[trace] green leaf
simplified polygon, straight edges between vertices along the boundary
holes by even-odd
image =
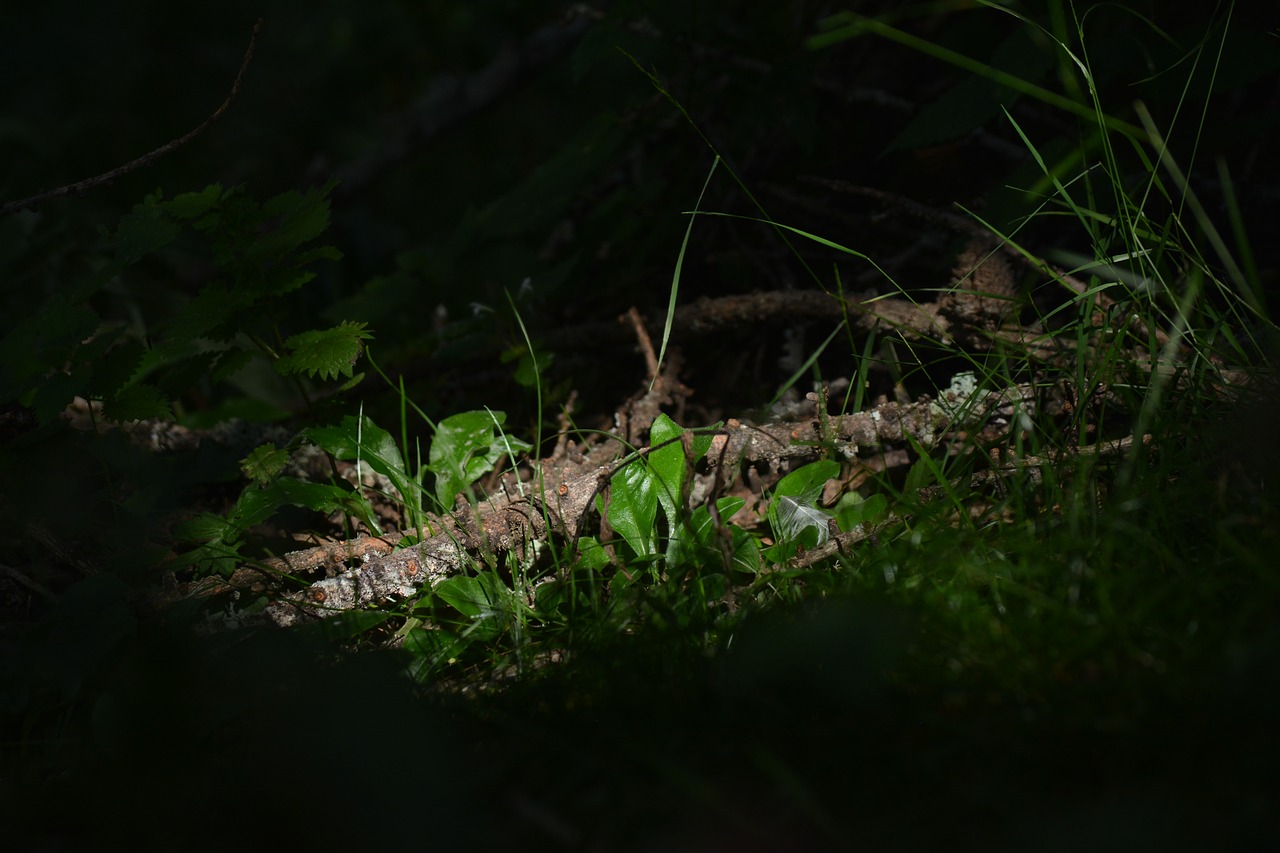
[[[614,530],[621,534],[636,556],[653,555],[656,551],[656,539],[655,524],[659,502],[659,482],[641,459],[623,467],[612,479],[607,515],[610,524]]]
[[[254,294],[246,289],[234,289],[216,281],[202,287],[198,294],[186,304],[167,326],[166,331],[169,337],[178,340],[189,340],[206,336],[213,336],[229,339],[235,334],[213,334],[216,330],[252,307],[255,299]]]
[[[455,576],[440,583],[433,589],[436,595],[464,616],[473,618],[488,615],[501,609],[506,590],[493,573],[486,572],[476,576]]]
[[[146,203],[135,205],[130,212],[123,217],[112,238],[115,246],[117,263],[122,266],[127,266],[171,243],[181,232],[180,226],[170,220],[163,206],[148,199]]]
[[[172,419],[172,414],[168,400],[161,390],[147,383],[136,383],[123,389],[117,394],[104,400],[103,415],[108,419],[121,422],[135,420],[155,418]]]
[[[59,372],[51,374],[37,388],[30,405],[37,419],[44,424],[52,423],[56,420],[76,396],[80,395],[87,377],[81,371],[76,374],[70,374]]]
[[[439,583],[433,591],[435,595],[472,622],[464,635],[472,639],[491,639],[499,635],[512,620],[512,593],[494,572],[484,572],[474,576],[456,576]]]
[[[241,530],[223,516],[207,512],[203,512],[191,518],[184,520],[175,526],[174,535],[179,541],[194,542],[235,541]]]
[[[288,451],[278,448],[271,444],[264,444],[254,449],[240,464],[240,469],[245,476],[259,484],[266,484],[278,476],[288,462],[290,455]]]
[[[887,516],[889,511],[888,499],[882,494],[874,494],[864,499],[854,491],[842,496],[834,509],[838,527],[842,531],[850,531],[859,524],[875,522]]]
[[[264,488],[253,486],[246,487],[228,517],[231,523],[243,531],[267,520],[282,506],[291,505],[326,513],[338,511],[350,514],[360,519],[371,529],[381,534],[381,528],[372,507],[362,494],[340,486],[314,483],[286,477],[274,481]]]
[[[346,461],[358,460],[376,472],[388,478],[406,501],[411,501],[421,488],[419,483],[406,468],[403,458],[393,437],[367,417],[356,418],[347,416],[335,427],[312,428],[304,431],[305,437],[338,459]]]
[[[686,529],[688,534],[674,539],[666,557],[669,566],[723,567],[724,557],[720,535],[707,506],[699,506],[691,513]],[[736,570],[753,573],[759,570],[759,546],[755,537],[735,525],[728,524],[727,528],[730,536],[729,549],[732,554],[731,566]],[[716,507],[721,519],[726,520],[735,514],[745,503],[744,498],[726,497],[717,500]]]
[[[270,199],[262,206],[263,213],[267,218],[278,219],[278,227],[260,242],[257,250],[272,256],[280,256],[323,234],[330,222],[330,204],[327,197],[337,181],[330,181],[326,186],[301,193],[291,190]]]
[[[339,374],[350,377],[363,349],[362,341],[372,339],[374,334],[365,330],[365,323],[344,322],[338,326],[325,330],[313,330],[296,335],[286,340],[284,346],[288,353],[276,361],[275,367],[281,374],[286,375],[305,372],[312,377],[318,375],[326,379],[336,379]]]
[[[647,463],[655,478],[656,496],[673,530],[679,522],[682,508],[678,503],[682,498],[684,482],[688,474],[683,445],[678,439],[684,431],[665,414],[660,414],[652,425],[650,435],[650,446],[657,446],[668,441],[672,442],[648,454]]]
[[[86,393],[92,397],[100,399],[112,396],[134,377],[143,360],[145,349],[141,343],[136,341],[127,341],[108,351],[104,357],[93,360],[91,377],[86,387]]]
[[[223,187],[216,183],[208,186],[203,191],[178,194],[170,201],[163,204],[163,209],[175,218],[183,220],[195,219],[208,213],[221,199],[223,195]]]
[[[255,354],[234,346],[221,352],[215,365],[210,372],[210,378],[216,381],[224,381],[232,376],[248,364],[253,358]]]
[[[305,624],[294,629],[295,633],[301,636],[310,636],[331,642],[342,642],[360,636],[388,620],[391,616],[390,612],[374,610],[350,610],[339,613],[314,624]]]
[[[505,421],[505,413],[499,411],[477,410],[453,415],[439,422],[429,450],[428,470],[434,474],[436,495],[441,505],[446,508],[451,507],[456,496],[485,474],[492,470],[499,459],[510,452],[524,452],[531,448],[527,443],[508,435],[497,434]]]
[[[768,518],[778,544],[768,552],[769,559],[779,562],[789,558],[798,546],[812,547],[824,541],[827,535],[826,521],[832,514],[816,506],[826,482],[839,474],[840,465],[833,460],[820,460],[801,467],[782,478],[775,487],[768,511]]]
[[[408,668],[408,674],[420,683],[431,676],[437,664],[441,662],[449,662],[460,654],[467,644],[451,632],[441,629],[414,628],[405,636],[403,648],[415,658]]]

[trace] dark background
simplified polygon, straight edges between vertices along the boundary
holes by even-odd
[[[5,317],[94,266],[96,235],[146,195],[243,184],[256,199],[337,179],[329,240],[346,255],[296,296],[297,331],[343,320],[367,321],[376,334],[375,355],[410,378],[410,394],[435,417],[482,403],[518,410],[532,403],[495,357],[521,342],[504,294],[530,282],[518,306],[532,333],[555,354],[549,407],[577,387],[580,410],[609,413],[644,377],[632,340],[591,333],[634,304],[651,317],[664,311],[681,238],[714,154],[625,54],[655,74],[774,219],[869,254],[909,293],[944,287],[962,239],[942,226],[808,179],[837,180],[885,191],[946,211],[959,203],[1001,228],[1015,227],[1042,200],[1029,192],[1042,173],[1000,110],[1005,106],[1049,164],[1068,159],[1087,137],[1075,117],[870,34],[819,50],[805,45],[839,5],[820,3],[746,4],[614,3],[576,14],[560,3],[113,4],[109,7],[52,2],[10,16],[0,66],[6,85],[0,93],[0,198],[16,199],[106,171],[180,136],[204,120],[226,96],[259,15],[264,25],[240,94],[224,117],[187,146],[80,198],[53,201],[4,223],[10,262],[1,266]],[[1216,77],[1209,70],[1226,12],[1205,4],[1132,3],[1090,10],[1088,58],[1106,109],[1134,122],[1133,103],[1144,102],[1218,225],[1227,223],[1217,163],[1227,166],[1264,270],[1274,251],[1261,226],[1275,215],[1278,181],[1266,144],[1278,116],[1274,13],[1261,3],[1236,10]],[[765,225],[701,217],[693,229],[679,298],[818,286],[804,266]],[[919,37],[1060,91],[1060,56],[1043,34],[1001,12],[955,2],[933,12],[898,6],[898,25]],[[789,374],[777,364],[783,328],[762,328],[745,360],[740,337],[675,342],[689,349],[685,376],[709,420],[762,403]],[[133,273],[104,312],[144,311],[156,292],[190,290],[202,283],[200,265],[168,257]],[[857,291],[893,289],[868,264],[800,240],[796,245],[823,285]],[[1090,250],[1079,227],[1043,216],[1017,233],[1035,251]],[[757,215],[750,201],[722,167],[709,185],[702,209]],[[1139,186],[1148,172],[1120,143],[1117,182]],[[494,64],[516,56],[529,64],[496,84],[485,83]],[[220,416],[216,399],[187,402],[190,418]],[[1107,178],[1094,171],[1094,205],[1107,211]],[[1194,70],[1186,53],[1208,34],[1211,46]],[[848,353],[832,355],[826,375],[848,375]],[[1051,17],[1028,6],[1027,15],[1049,27]],[[1168,39],[1151,32],[1142,15],[1150,15]]]

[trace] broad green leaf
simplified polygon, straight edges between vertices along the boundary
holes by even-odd
[[[407,669],[410,676],[420,683],[426,680],[433,674],[438,664],[447,663],[460,654],[467,644],[453,633],[442,629],[413,628],[404,639],[403,648],[414,657]]]
[[[842,496],[834,510],[838,525],[841,531],[851,530],[859,524],[877,521],[887,516],[889,507],[887,498],[881,494],[874,494],[864,499],[854,491]]]
[[[315,483],[285,477],[274,481],[264,488],[249,486],[243,491],[228,518],[243,531],[267,520],[282,506],[294,505],[325,513],[339,511],[354,515],[379,534],[381,529],[372,507],[362,494],[339,486]]]
[[[394,480],[398,477],[406,477],[405,465],[399,449],[390,433],[378,426],[370,418],[346,416],[337,426],[311,428],[304,431],[306,437],[339,460],[352,461],[359,459],[378,472]]]
[[[194,542],[235,541],[241,530],[223,516],[207,512],[203,512],[176,525],[174,535],[180,541]]]
[[[782,478],[775,487],[767,515],[778,543],[766,552],[767,557],[776,562],[781,562],[793,555],[799,546],[812,547],[824,541],[827,535],[826,521],[832,514],[816,506],[826,482],[839,474],[839,464],[831,460],[820,460],[801,467]]]
[[[304,431],[305,437],[338,459],[346,461],[358,460],[376,472],[388,478],[403,497],[416,495],[421,486],[407,469],[399,449],[393,437],[367,417],[358,418],[347,416],[336,426],[313,428]]]
[[[341,642],[358,637],[388,620],[392,614],[386,611],[372,610],[348,610],[336,614],[313,624],[305,624],[294,629],[295,633],[301,636],[310,636],[332,642]]]
[[[465,575],[454,576],[438,584],[434,589],[435,594],[463,615],[472,618],[488,617],[507,610],[510,592],[493,572],[484,572],[475,576]]]
[[[651,426],[650,445],[655,447],[668,441],[672,442],[648,454],[646,461],[655,479],[654,485],[657,498],[673,531],[679,521],[681,513],[680,501],[688,467],[682,444],[678,439],[684,431],[665,414],[660,414]]]
[[[656,553],[655,524],[659,502],[659,482],[641,459],[623,467],[612,479],[607,515],[609,522],[613,529],[622,535],[636,556],[642,557]]]
[[[485,474],[492,470],[500,458],[509,452],[522,452],[530,449],[530,445],[512,436],[498,433],[505,421],[505,413],[499,411],[477,410],[453,415],[439,422],[429,450],[428,470],[436,477],[435,489],[437,498],[443,507],[451,507],[456,496]]]
[[[721,534],[715,525],[707,506],[699,506],[690,515],[685,535],[674,538],[666,556],[668,565],[673,568],[688,566],[723,568],[724,555],[720,538]],[[735,525],[728,525],[729,538],[729,549],[732,554],[732,565],[735,570],[755,573],[759,567],[759,548],[755,537]],[[726,521],[745,505],[745,500],[737,497],[724,497],[715,502],[721,519]]]

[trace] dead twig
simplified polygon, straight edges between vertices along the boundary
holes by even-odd
[[[70,184],[20,200],[9,202],[0,207],[0,216],[24,209],[32,208],[41,203],[74,194],[79,195],[90,189],[109,183],[187,144],[203,132],[224,114],[239,93],[243,78],[254,54],[258,34],[263,22],[261,18],[254,25],[249,44],[229,94],[220,106],[201,124],[186,134],[128,163],[91,178]]]

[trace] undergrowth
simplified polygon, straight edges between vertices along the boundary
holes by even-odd
[[[1130,121],[1096,98],[1086,17],[1060,15],[1033,35],[1052,46],[1063,95],[921,42],[885,22],[847,13],[825,22],[811,49],[847,49],[846,41],[882,36],[993,78],[1072,116],[1078,135],[1067,158],[1005,114],[1039,172],[1023,189],[1028,214],[1006,231],[964,212],[985,234],[974,263],[947,287],[912,289],[883,274],[878,300],[1003,299],[1014,323],[990,330],[979,346],[882,322],[866,330],[849,311],[771,400],[812,388],[819,436],[804,464],[780,465],[753,495],[730,491],[745,475],[715,456],[729,439],[725,423],[689,425],[658,414],[638,445],[617,452],[574,531],[468,552],[456,574],[376,605],[328,615],[321,606],[290,633],[324,639],[336,658],[387,651],[398,670],[431,695],[488,696],[486,725],[502,726],[517,699],[566,711],[609,704],[611,692],[640,680],[786,709],[789,690],[842,711],[881,695],[888,705],[919,698],[921,719],[985,712],[993,721],[1049,719],[1096,731],[1133,730],[1157,706],[1214,702],[1214,690],[1244,689],[1277,609],[1268,544],[1276,512],[1251,453],[1231,441],[1241,396],[1256,391],[1274,331],[1237,211],[1222,235],[1186,177],[1199,164],[1177,161],[1169,139],[1200,132],[1192,105],[1161,129],[1138,104]],[[201,192],[149,197],[102,238],[112,260],[74,289],[53,296],[2,341],[5,397],[22,401],[40,425],[21,440],[38,451],[76,398],[92,427],[184,415],[183,400],[228,384],[284,380],[313,415],[306,426],[239,454],[241,474],[219,507],[188,513],[170,532],[161,566],[190,590],[255,565],[275,574],[274,586],[169,602],[169,615],[209,631],[256,632],[280,597],[306,594],[307,581],[272,568],[254,537],[289,506],[325,514],[346,539],[367,533],[404,550],[447,537],[485,539],[484,507],[516,494],[550,527],[545,478],[554,439],[541,433],[550,422],[583,446],[600,439],[572,422],[572,411],[541,412],[549,354],[529,336],[515,298],[508,300],[524,348],[511,354],[539,405],[534,435],[517,436],[501,410],[476,409],[433,421],[391,372],[375,368],[396,395],[399,423],[381,423],[350,404],[370,329],[355,321],[315,330],[289,328],[291,298],[314,281],[313,264],[340,256],[324,245],[328,188],[254,203],[243,190],[213,186]],[[74,592],[58,599],[46,624],[7,665],[22,686],[3,695],[26,737],[66,734],[48,715],[91,701],[96,667],[139,635],[126,591],[101,576],[90,581],[93,605]],[[957,422],[979,410],[986,394],[1028,389],[1007,413],[986,412],[928,445],[907,434],[899,444],[906,463],[873,465],[883,448],[851,448],[828,433],[833,419],[875,409],[870,386],[926,388]],[[805,264],[815,286],[845,303],[844,264],[876,266],[876,248],[776,221],[726,164],[756,211],[750,218],[797,255],[814,244],[843,258],[829,271]],[[197,292],[157,301],[128,291],[129,271],[178,247],[206,253],[210,281]],[[703,209],[700,195],[677,255],[665,326],[648,387],[660,384],[690,236],[707,217],[748,217]],[[1091,254],[1060,250],[1046,258],[1020,236],[1045,224],[1081,235]],[[1018,290],[994,295],[977,280],[984,263],[1019,258]],[[59,637],[88,637],[103,648],[42,669]],[[1216,70],[1218,44],[1205,43],[1184,57],[1188,84]],[[305,449],[322,451],[324,478],[295,470]],[[205,422],[236,413],[264,420],[284,414],[242,407],[203,414]],[[834,812],[815,804],[812,824],[832,830]],[[848,376],[822,375],[841,346]],[[775,756],[760,754],[775,781],[790,778]],[[688,785],[713,785],[691,769]],[[1229,187],[1229,164],[1213,164]]]

